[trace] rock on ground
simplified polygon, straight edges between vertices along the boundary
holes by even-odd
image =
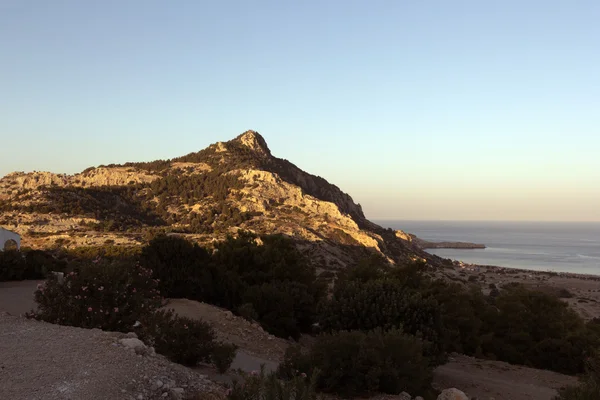
[[[442,392],[437,398],[437,400],[469,400],[469,399],[465,394],[465,393],[455,388],[449,388],[451,389],[446,389],[442,391]]]
[[[88,400],[121,399],[149,400],[156,399],[175,399],[197,392],[220,394],[223,389],[196,372],[177,364],[172,363],[160,355],[154,355],[149,351],[139,354],[141,347],[138,342],[135,348],[128,348],[119,343],[119,339],[128,339],[127,335],[102,331],[55,325],[0,313],[0,399],[23,400],[35,400],[84,399]]]

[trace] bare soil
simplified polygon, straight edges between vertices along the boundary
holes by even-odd
[[[0,399],[21,400],[56,400],[155,399],[179,399],[178,392],[188,393],[209,392],[217,394],[222,393],[224,389],[209,381],[206,377],[180,365],[174,364],[159,355],[139,355],[117,343],[122,334],[55,325],[0,313]]]
[[[577,383],[577,378],[549,371],[535,369],[512,365],[504,362],[482,360],[462,355],[455,355],[451,357],[451,362],[437,368],[434,372],[434,387],[441,389],[455,387],[460,389],[472,398],[485,399],[493,398],[497,400],[550,400],[557,394],[556,390],[562,387],[573,385]]]
[[[230,343],[236,344],[241,349],[248,354],[266,360],[277,362],[282,362],[285,351],[291,342],[274,336],[264,331],[262,327],[257,323],[248,321],[240,317],[234,315],[231,311],[204,303],[186,299],[169,299],[168,303],[165,308],[173,309],[178,315],[196,319],[202,319],[210,324],[214,329],[218,339]]]

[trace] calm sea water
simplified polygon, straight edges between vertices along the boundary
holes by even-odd
[[[437,221],[376,221],[379,225],[412,233],[423,239],[431,241],[458,241],[480,243],[487,245],[487,249],[431,249],[426,251],[441,257],[477,264],[548,271],[584,273],[600,275],[600,223],[529,222],[459,222]]]

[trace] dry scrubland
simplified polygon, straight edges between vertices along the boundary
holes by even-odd
[[[455,386],[477,400],[550,400],[559,388],[575,383],[575,377],[495,360],[499,359],[576,374],[584,371],[585,358],[600,338],[600,291],[599,278],[463,265],[425,253],[424,242],[408,233],[381,228],[366,219],[359,204],[325,179],[306,173],[288,161],[273,157],[263,137],[249,130],[234,139],[176,159],[93,167],[72,176],[42,172],[10,174],[0,180],[0,224],[23,235],[24,252],[1,255],[0,276],[0,286],[0,309],[18,315],[34,308],[33,295],[37,281],[51,271],[65,271],[68,286],[50,280],[34,293],[41,307],[33,320],[4,315],[0,319],[0,375],[0,399],[209,398],[226,397],[225,384],[237,376],[227,365],[251,372],[262,362],[289,379],[284,383],[259,376],[245,376],[247,385],[228,394],[229,400],[256,399],[259,394],[292,391],[297,400],[313,399],[309,379],[294,375],[294,369],[309,373],[317,367],[325,372],[314,383],[326,398],[369,397],[407,399],[400,388],[411,388],[410,393],[435,400],[438,390]],[[132,328],[146,344],[134,344],[120,341]],[[586,385],[594,394],[595,381],[587,376]],[[600,399],[596,397],[567,397],[563,400]],[[364,333],[382,327],[387,333]],[[141,327],[131,328],[137,318],[143,321]],[[119,331],[113,334],[83,327]],[[49,321],[81,328],[49,325]],[[238,346],[234,359],[230,344]],[[316,335],[321,329],[332,336]],[[161,303],[160,295],[171,299]],[[191,369],[172,362],[189,364]]]

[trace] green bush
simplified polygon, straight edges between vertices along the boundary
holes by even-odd
[[[310,351],[297,344],[295,345],[290,345],[285,352],[283,361],[279,364],[277,372],[280,377],[287,380],[291,379],[297,375],[302,371],[309,372],[313,370],[313,364]]]
[[[442,337],[444,334],[438,302],[432,297],[424,297],[416,291],[406,287],[398,281],[386,278],[363,282],[349,282],[335,288],[332,299],[321,306],[320,313],[320,324],[324,331],[329,332],[351,330],[369,331],[378,328],[385,330],[401,328],[407,333],[419,336],[426,340],[425,348],[432,361],[443,361]]]
[[[233,386],[228,392],[227,397],[228,400],[317,400],[316,387],[316,382],[317,372],[310,377],[305,373],[300,373],[286,380],[279,379],[275,373],[266,374],[262,368],[260,372],[256,371],[251,374],[243,374],[244,383],[240,384],[238,381],[234,381]]]
[[[540,292],[528,290],[520,285],[513,285],[503,291],[495,300],[495,312],[489,314],[484,327],[485,334],[482,344],[483,353],[487,355],[492,354],[497,358],[514,364],[527,364],[539,368],[546,368],[565,373],[583,372],[585,357],[597,342],[595,333],[588,329],[582,319],[565,303],[556,297]]]
[[[212,328],[206,322],[176,316],[173,311],[156,310],[161,304],[161,297],[157,287],[158,281],[152,278],[152,271],[135,264],[114,261],[110,262],[101,260],[96,263],[91,263],[65,275],[62,283],[53,274],[35,291],[35,299],[38,305],[38,310],[28,315],[33,318],[56,324],[123,332],[137,331],[139,337],[158,352],[178,363],[193,366],[200,362],[214,362],[219,369],[228,369],[235,353],[235,347],[216,342]],[[141,324],[134,329],[138,320]]]
[[[111,331],[129,332],[136,321],[153,312],[160,305],[161,300],[156,281],[151,278],[152,272],[136,264],[131,265],[118,262],[108,262],[100,261],[96,264],[92,263],[76,271],[65,274],[64,282],[60,283],[57,277],[51,275],[44,283],[39,285],[34,295],[39,309],[29,315],[36,319],[58,324],[88,328],[96,328]]]
[[[225,241],[216,244],[212,253],[181,238],[162,236],[153,239],[142,251],[142,263],[155,271],[155,277],[160,280],[160,288],[168,297],[183,297],[223,307],[239,313],[246,318],[255,319],[270,333],[286,338],[290,336],[297,338],[301,332],[309,331],[316,318],[318,300],[324,295],[324,285],[317,279],[315,271],[297,251],[293,242],[280,236],[258,236],[242,231],[237,238],[228,237]]]
[[[379,330],[367,333],[359,331],[341,332],[319,336],[308,354],[302,354],[296,347],[289,350],[279,370],[280,375],[287,377],[295,371],[307,368],[306,373],[312,373],[316,368],[319,372],[316,386],[323,391],[349,397],[379,392],[395,394],[405,391],[412,393],[424,393],[429,390],[432,377],[432,369],[424,355],[422,341],[411,335],[404,334],[398,330],[383,332]]]
[[[252,304],[260,322],[264,329],[277,336],[298,338],[301,332],[309,329],[316,313],[316,304],[315,299],[309,288],[297,282],[281,282],[265,283],[259,286],[253,286],[248,288],[244,295],[244,304]]]
[[[318,320],[325,331],[356,330],[368,331],[377,328],[387,330],[401,326],[404,332],[423,338],[425,353],[435,363],[443,362],[445,352],[458,352],[572,374],[584,371],[584,358],[600,345],[600,324],[593,321],[587,324],[565,303],[556,296],[562,293],[548,293],[530,290],[518,284],[506,285],[502,292],[496,288],[491,290],[490,296],[484,296],[478,287],[444,282],[426,277],[426,266],[417,263],[402,267],[392,268],[377,265],[377,260],[370,260],[364,265],[360,265],[341,274],[330,300],[322,303]]]
[[[142,321],[139,331],[139,336],[149,344],[153,346],[157,352],[164,355],[173,361],[188,366],[194,366],[201,362],[211,363],[214,350],[220,345],[215,342],[215,334],[212,328],[205,321],[176,316],[172,310],[160,310],[146,316]]]
[[[237,314],[249,321],[256,321],[260,318],[254,307],[252,303],[245,303],[238,307]]]
[[[600,357],[596,354],[595,356],[588,359],[586,363],[586,373],[579,385],[565,388],[559,390],[559,394],[552,400],[595,400],[600,399]]]
[[[158,279],[161,292],[167,297],[176,298],[204,299],[210,297],[205,290],[211,287],[210,255],[205,249],[186,240],[173,236],[159,235],[150,241],[148,245],[143,248],[141,254],[141,260],[142,264],[153,271],[154,278]]]
[[[62,271],[64,268],[64,264],[54,259],[50,253],[39,250],[27,250],[23,249],[23,251],[13,250],[7,250],[0,253],[0,281],[29,280],[45,279],[49,271]]]
[[[221,343],[216,345],[213,349],[211,356],[211,360],[212,364],[216,367],[219,372],[223,374],[228,370],[235,358],[238,347],[233,344]]]

